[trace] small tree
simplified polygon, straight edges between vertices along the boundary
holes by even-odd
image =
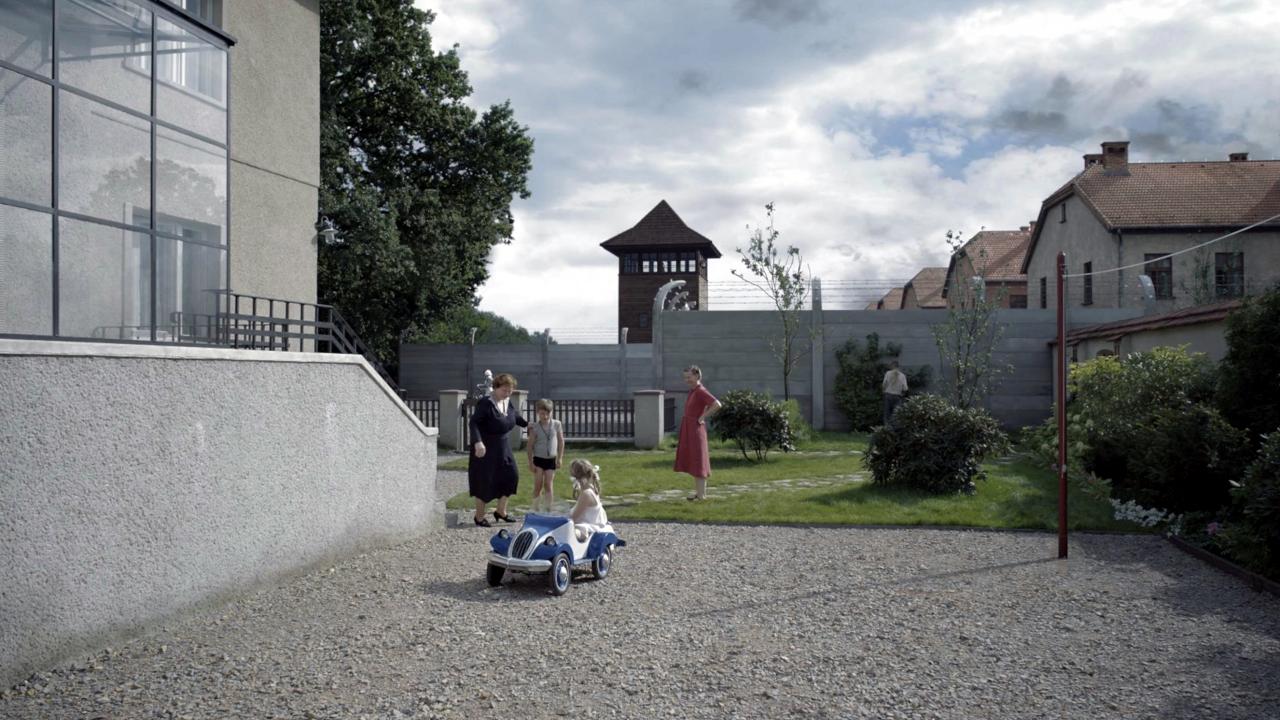
[[[800,339],[802,335],[814,336],[812,331],[806,329],[802,312],[809,289],[809,276],[798,248],[792,245],[781,251],[778,243],[779,233],[773,222],[774,203],[765,204],[768,221],[767,228],[758,227],[751,233],[747,250],[736,248],[749,275],[737,270],[731,271],[734,275],[760,290],[773,302],[781,325],[780,334],[769,338],[770,349],[782,368],[784,401],[789,399],[789,377],[798,362],[811,351],[812,346],[804,347]]]
[[[958,294],[961,300],[948,309],[946,321],[932,326],[931,330],[940,355],[943,390],[952,403],[961,408],[971,408],[996,389],[1005,375],[1012,371],[1012,365],[995,363],[993,356],[995,348],[1004,335],[1005,325],[995,320],[1003,294],[993,298],[987,297],[984,275],[985,267],[984,257],[973,259],[972,264],[978,274],[974,278],[956,279],[960,282],[972,282],[973,286]],[[962,252],[959,231],[947,231],[946,238],[954,253]]]

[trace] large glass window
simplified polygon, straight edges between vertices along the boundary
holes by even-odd
[[[50,129],[52,118],[52,88],[47,84],[18,73],[0,69],[0,196],[47,206],[52,204],[52,136]]]
[[[226,53],[176,25],[161,18],[157,25],[156,117],[218,141],[225,141],[226,121],[225,99],[226,83]]]
[[[226,290],[228,245],[227,53],[220,40],[176,13],[175,6],[194,12],[207,21],[220,21],[221,0],[0,0],[0,141],[0,335],[46,335],[87,339],[198,342],[211,342],[218,293]]]
[[[60,3],[58,48],[59,62],[58,71],[61,82],[143,113],[151,113],[151,88],[150,73],[145,60],[150,57],[152,13],[128,0],[65,0]]]
[[[147,234],[62,217],[59,221],[59,271],[58,278],[59,328],[61,336],[115,340],[151,340],[151,241]]]
[[[0,333],[19,334],[48,335],[52,333],[52,215],[0,204]]]
[[[59,141],[60,146],[59,197],[60,208],[112,221],[149,225],[151,174],[151,126],[148,121],[64,91],[60,96]]]
[[[13,64],[36,72],[47,77],[51,74],[52,48],[52,0],[0,0],[0,59]]]
[[[222,233],[227,210],[227,158],[224,148],[166,128],[157,127],[156,159],[157,189],[156,197],[157,211],[162,218],[158,221],[158,229],[163,229],[164,217],[180,218],[203,224],[200,241],[218,243],[226,241]]]

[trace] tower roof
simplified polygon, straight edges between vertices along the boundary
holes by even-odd
[[[665,200],[662,200],[634,226],[601,243],[601,247],[616,255],[626,250],[651,249],[699,249],[707,258],[719,258],[722,254],[709,239],[688,227]]]

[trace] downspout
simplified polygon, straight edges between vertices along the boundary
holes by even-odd
[[[1123,256],[1123,234],[1121,228],[1116,228],[1115,232],[1117,239],[1117,256],[1116,267],[1124,267]],[[1118,270],[1117,305],[1118,309],[1124,307],[1123,303],[1124,269]]]

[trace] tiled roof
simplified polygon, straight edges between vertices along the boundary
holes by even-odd
[[[1241,306],[1241,300],[1232,300],[1224,302],[1190,307],[1159,314],[1134,318],[1078,328],[1068,333],[1066,339],[1068,345],[1073,345],[1081,341],[1096,338],[1105,338],[1118,339],[1134,332],[1167,328],[1219,321]],[[1049,345],[1054,345],[1057,341],[1051,341]]]
[[[1280,161],[1230,161],[1224,162],[1174,163],[1128,163],[1128,174],[1108,173],[1102,164],[1091,165],[1074,180],[1075,189],[1099,214],[1108,228],[1147,228],[1201,226],[1244,226],[1280,214]]]
[[[878,309],[889,310],[896,310],[901,309],[901,306],[904,292],[903,288],[893,288],[883,296],[877,304]]]
[[[1024,271],[1044,227],[1049,209],[1073,194],[1078,195],[1108,230],[1177,228],[1182,229],[1243,227],[1280,214],[1280,160],[1246,161],[1215,162],[1127,163],[1121,171],[1109,170],[1101,163],[1090,165],[1044,200],[1023,265]],[[1280,228],[1280,219],[1265,225]]]
[[[700,249],[707,258],[721,258],[721,253],[709,239],[688,227],[664,199],[662,200],[633,227],[601,243],[601,247],[615,253],[623,248],[662,247],[678,247]]]
[[[948,268],[942,267],[928,267],[919,271],[904,287],[904,292],[909,288],[915,290],[916,302],[919,308],[946,308],[946,301],[943,297],[942,292]]]
[[[962,254],[970,257],[975,271],[990,282],[1015,281],[1026,281],[1026,276],[1021,270],[1029,245],[1031,229],[1011,231],[980,231],[953,254],[947,270],[944,282],[943,297],[947,295],[947,289],[951,284],[957,259]]]

